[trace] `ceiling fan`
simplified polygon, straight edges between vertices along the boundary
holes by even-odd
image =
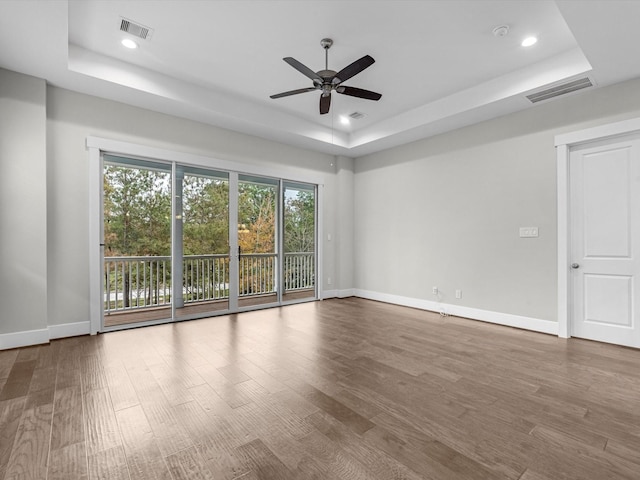
[[[313,81],[313,87],[304,88],[280,93],[269,97],[275,99],[316,90],[321,90],[320,102],[319,106],[320,114],[328,114],[331,102],[331,92],[335,90],[337,93],[375,101],[379,100],[382,95],[378,93],[363,89],[341,85],[342,83],[361,72],[373,64],[375,61],[371,56],[366,55],[352,63],[338,72],[328,69],[328,50],[333,45],[333,40],[329,38],[323,38],[320,43],[325,50],[325,69],[315,72],[292,57],[287,57],[283,58],[284,61]]]

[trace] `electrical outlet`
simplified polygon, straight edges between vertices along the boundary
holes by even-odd
[[[519,232],[519,236],[522,238],[535,238],[539,236],[538,227],[520,227]]]
[[[329,285],[333,284],[332,283],[331,277],[328,277],[327,280],[327,284]]]
[[[462,298],[462,294],[461,290],[455,290],[455,297],[456,299],[460,299]]]
[[[438,295],[439,291],[437,286],[433,286],[435,287],[432,287],[432,292],[434,295]]]

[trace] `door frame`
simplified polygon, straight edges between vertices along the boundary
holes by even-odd
[[[640,117],[603,125],[558,135],[555,136],[555,143],[557,162],[557,296],[558,308],[557,312],[558,326],[558,337],[567,338],[571,337],[572,290],[570,270],[571,254],[570,181],[569,161],[571,152],[575,147],[604,140],[614,140],[618,137],[640,133]]]
[[[102,219],[103,197],[102,187],[103,153],[176,163],[230,172],[230,179],[235,178],[236,183],[239,174],[268,177],[288,181],[316,185],[316,219],[317,231],[316,254],[317,258],[316,269],[316,300],[322,300],[323,296],[322,283],[323,273],[322,269],[323,249],[323,206],[324,176],[320,174],[292,173],[289,169],[270,166],[252,165],[205,156],[175,151],[127,142],[92,136],[87,136],[86,141],[89,164],[88,170],[89,255],[89,334],[94,335],[103,330],[102,286],[103,270],[103,228]],[[141,322],[135,326],[144,326],[147,322]],[[229,313],[235,313],[240,310],[231,310],[231,303]],[[229,228],[232,236],[235,229]],[[238,200],[230,198],[230,202]],[[235,241],[237,245],[237,231]]]

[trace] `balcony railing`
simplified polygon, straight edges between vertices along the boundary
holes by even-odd
[[[171,256],[123,256],[123,257],[104,257],[104,309],[106,313],[170,305],[172,292]],[[229,256],[224,254],[184,256],[183,261],[182,296],[185,305],[201,302],[224,300],[229,298]],[[239,298],[276,293],[278,282],[277,254],[241,254],[239,261]],[[315,288],[315,257],[314,253],[297,252],[284,254],[284,292]]]

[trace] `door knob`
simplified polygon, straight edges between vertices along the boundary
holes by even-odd
[[[580,265],[577,263],[572,263],[571,266],[572,269],[578,269]]]

